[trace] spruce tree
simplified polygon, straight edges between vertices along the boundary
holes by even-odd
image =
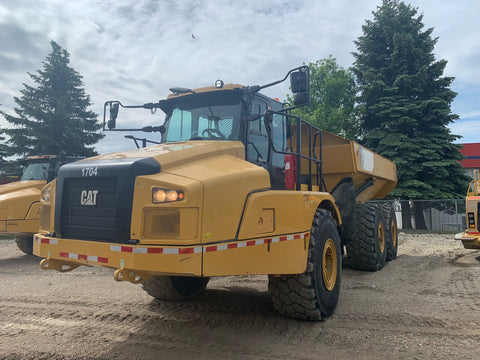
[[[28,73],[36,86],[25,84],[20,97],[13,97],[17,105],[14,109],[15,115],[10,115],[5,112],[0,112],[13,127],[3,128],[2,132],[7,136],[6,144],[2,149],[5,156],[12,156],[19,155],[24,156],[67,153],[67,155],[86,156],[96,155],[95,149],[87,146],[97,143],[105,135],[97,132],[102,126],[97,120],[97,115],[88,109],[91,104],[89,96],[85,93],[81,75],[69,66],[69,53],[55,42],[51,41],[52,51],[43,62],[43,68],[35,74]]]
[[[446,126],[459,117],[451,112],[451,104],[457,94],[449,88],[454,78],[443,76],[447,60],[436,60],[433,51],[438,38],[432,38],[432,28],[424,30],[423,15],[418,15],[418,9],[397,0],[383,0],[382,4],[362,28],[363,34],[355,42],[358,51],[353,54],[355,61],[352,69],[357,78],[359,89],[358,105],[361,118],[362,142],[367,147],[395,162],[397,166],[398,184],[389,196],[399,199],[442,199],[463,197],[468,183],[462,167],[457,161],[463,159],[458,146],[453,143],[459,136],[453,135]]]

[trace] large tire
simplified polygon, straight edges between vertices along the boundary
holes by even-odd
[[[202,293],[205,289],[209,280],[209,277],[194,277],[172,276],[152,276],[143,283],[143,289],[150,295],[160,300],[167,300],[176,301],[187,300],[197,296]]]
[[[269,275],[269,287],[274,307],[281,315],[302,320],[323,320],[334,313],[338,301],[341,283],[341,244],[336,223],[329,212],[323,209],[318,209],[314,218],[311,231],[306,271],[301,274],[292,274],[277,276]]]
[[[382,210],[379,206],[372,204],[357,204],[357,230],[354,239],[346,243],[347,259],[349,265],[357,270],[376,271],[381,269],[385,266],[387,251],[386,230],[385,221]]]
[[[16,238],[15,236],[16,243],[18,248],[26,254],[31,255],[33,254],[33,236],[17,236]]]
[[[398,240],[397,225],[394,207],[390,204],[384,204],[382,208],[384,215],[386,227],[387,249],[386,261],[390,261],[396,259],[397,255],[398,247]]]

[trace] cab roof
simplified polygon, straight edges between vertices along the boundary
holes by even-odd
[[[183,96],[202,93],[211,92],[230,90],[241,89],[245,88],[245,86],[238,84],[225,84],[223,87],[219,88],[212,86],[205,87],[193,89],[182,89],[188,91],[180,93],[174,94],[169,94],[167,98],[169,101],[169,99],[178,98]],[[176,88],[172,88],[171,91],[172,91]]]

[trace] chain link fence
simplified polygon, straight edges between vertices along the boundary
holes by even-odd
[[[394,205],[397,223],[398,228],[404,231],[412,231],[440,233],[454,233],[461,232],[466,229],[465,199],[446,199],[444,200],[398,200],[370,201],[376,203],[390,203]]]

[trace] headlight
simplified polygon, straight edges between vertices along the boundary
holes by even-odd
[[[160,203],[171,202],[180,201],[184,199],[184,195],[183,191],[179,190],[168,189],[158,188],[153,188],[152,191],[152,202],[155,203]]]
[[[41,192],[41,201],[47,203],[51,202],[50,201],[50,186],[43,188]]]

